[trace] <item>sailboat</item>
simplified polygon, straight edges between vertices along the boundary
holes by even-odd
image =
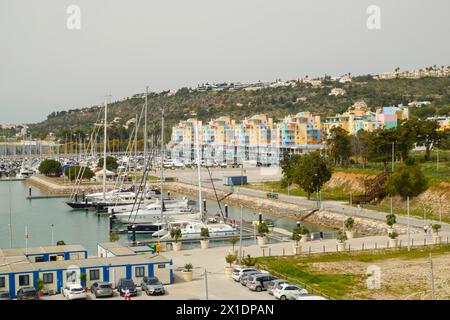
[[[199,238],[201,234],[201,230],[205,228],[208,230],[210,237],[226,236],[238,234],[238,230],[235,228],[225,223],[221,222],[212,221],[206,218],[206,211],[202,209],[202,196],[201,173],[201,165],[200,148],[199,137],[198,122],[196,125],[196,142],[198,186],[198,201],[199,211],[197,219],[177,219],[175,218],[168,223],[166,230],[161,230],[153,234],[153,236],[162,236],[161,239],[166,239],[170,238],[169,230],[173,228],[177,228],[181,230],[182,238]]]

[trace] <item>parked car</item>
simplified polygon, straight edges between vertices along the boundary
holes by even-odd
[[[17,300],[37,300],[40,298],[36,289],[32,287],[26,287],[18,290],[17,295]]]
[[[90,291],[90,292],[94,294],[96,298],[103,297],[113,297],[114,293],[112,286],[109,282],[96,282],[91,286]]]
[[[0,291],[0,300],[11,300],[11,296],[10,296],[9,292],[4,291]]]
[[[278,285],[285,283],[290,283],[287,280],[277,279],[270,281],[267,286],[267,292],[271,295],[273,295],[273,291],[275,290]]]
[[[260,270],[256,270],[252,271],[244,272],[240,278],[240,281],[241,285],[246,286],[247,284],[248,277],[251,275],[261,274],[264,273],[268,274],[268,272],[264,272]]]
[[[327,299],[321,296],[305,294],[300,294],[296,296],[296,300],[327,300]]]
[[[119,293],[120,296],[124,296],[126,292],[126,290],[128,290],[131,296],[137,296],[137,288],[133,280],[132,279],[122,278],[121,278],[118,283],[117,289]]]
[[[160,280],[156,277],[144,277],[143,282],[142,280],[141,287],[142,291],[146,292],[147,295],[161,294],[162,296],[165,292],[165,290],[163,285]]]
[[[259,292],[267,289],[269,283],[274,280],[278,278],[269,274],[265,274],[263,273],[261,274],[250,275],[247,279],[247,281],[246,285],[250,290]]]
[[[67,298],[68,300],[87,299],[87,295],[83,287],[79,284],[68,284],[63,288],[62,292],[63,296]]]
[[[253,271],[257,269],[250,267],[238,267],[234,269],[232,274],[232,278],[234,281],[239,282],[241,277],[243,273],[250,271]]]
[[[273,293],[274,297],[281,300],[294,300],[296,299],[298,295],[304,294],[308,294],[307,290],[297,285],[292,284],[288,283],[284,283],[277,286]]]

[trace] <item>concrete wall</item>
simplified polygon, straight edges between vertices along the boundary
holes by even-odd
[[[167,263],[162,263],[160,264],[154,264],[153,267],[153,275],[157,277],[163,284],[170,284],[171,282],[171,274],[172,266]]]

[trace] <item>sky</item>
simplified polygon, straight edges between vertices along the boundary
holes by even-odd
[[[399,68],[403,70],[450,64],[450,42],[448,38],[450,30],[450,1],[446,0],[246,0],[69,0],[0,0],[0,123],[30,123],[44,120],[53,111],[87,107],[101,103],[105,94],[111,94],[114,101],[144,91],[147,85],[154,91],[174,89],[206,82],[233,82],[272,81],[278,78],[293,79],[305,76],[340,75],[349,72],[353,74],[375,74]],[[380,29],[369,30],[366,23],[369,17],[366,11],[371,4],[380,7]],[[66,22],[72,16],[66,12],[69,5],[76,5],[80,10],[80,29],[69,30]]]

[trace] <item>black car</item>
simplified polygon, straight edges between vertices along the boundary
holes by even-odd
[[[40,298],[36,289],[32,287],[27,287],[25,288],[21,288],[17,293],[17,300],[37,300]]]
[[[120,296],[124,296],[125,295],[127,290],[128,290],[130,295],[133,296],[137,296],[137,288],[133,280],[132,279],[122,278],[121,278],[118,283],[117,289],[119,293]]]

